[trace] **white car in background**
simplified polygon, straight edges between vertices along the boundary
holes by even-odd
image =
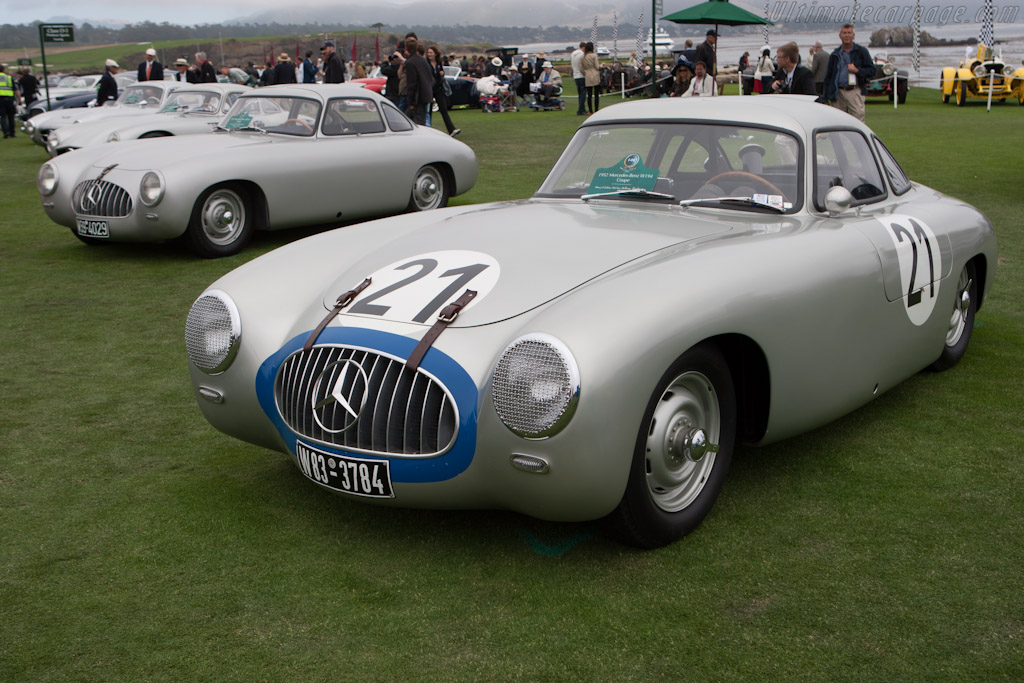
[[[120,95],[114,103],[98,107],[74,108],[42,113],[26,122],[25,130],[35,143],[45,147],[49,135],[52,131],[65,126],[112,116],[137,115],[147,114],[159,111],[166,102],[168,94],[178,88],[182,83],[164,80],[134,83],[120,90]]]
[[[48,136],[46,147],[51,156],[93,145],[136,139],[199,134],[211,132],[239,96],[252,90],[248,86],[219,83],[185,85],[169,94],[160,112],[139,116],[116,116],[65,127],[54,131]]]

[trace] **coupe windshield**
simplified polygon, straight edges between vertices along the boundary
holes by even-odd
[[[538,197],[582,198],[588,200],[610,198],[641,201],[676,202],[689,200],[687,204],[710,205],[739,210],[758,210],[760,206],[788,213],[798,210],[802,202],[801,147],[796,137],[782,131],[711,123],[630,123],[588,127],[579,130],[537,193]]]
[[[281,97],[249,96],[239,98],[225,116],[220,125],[227,130],[249,130],[306,137],[313,137],[321,111],[321,103],[311,99],[295,97]]]
[[[213,114],[218,112],[222,97],[220,93],[199,91],[175,91],[168,96],[167,102],[160,112],[183,112]]]
[[[137,85],[126,88],[118,99],[118,105],[155,105],[160,103],[164,92],[161,88],[153,86]]]

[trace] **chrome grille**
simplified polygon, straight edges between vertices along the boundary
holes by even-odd
[[[278,370],[274,390],[277,409],[288,427],[302,437],[355,452],[380,455],[415,457],[430,457],[446,452],[453,444],[458,431],[458,415],[452,395],[438,380],[421,369],[411,372],[405,366],[404,360],[361,348],[341,346],[315,346],[309,352],[300,351],[289,356]],[[354,419],[343,403],[330,397],[332,393],[342,398],[358,416]]]
[[[73,194],[73,204],[76,214],[91,216],[108,217],[124,217],[131,213],[133,206],[132,200],[128,192],[119,186],[109,181],[92,179],[81,182],[76,187]]]

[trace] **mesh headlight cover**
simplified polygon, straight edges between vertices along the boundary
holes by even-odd
[[[191,307],[186,322],[186,347],[189,359],[199,368],[210,375],[226,370],[237,352],[240,336],[240,319],[234,303],[225,293],[212,289],[198,298]]]
[[[531,334],[515,340],[503,352],[495,368],[492,385],[492,399],[498,416],[512,432],[528,438],[543,438],[555,434],[565,426],[575,411],[579,393],[579,374],[574,360],[567,347],[554,337],[540,334]]]

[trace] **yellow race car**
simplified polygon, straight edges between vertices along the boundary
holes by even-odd
[[[1016,98],[1019,104],[1024,105],[1024,66],[1018,67],[1005,63],[1001,56],[996,58],[991,47],[979,44],[976,56],[963,60],[957,68],[949,67],[943,68],[940,86],[943,103],[947,103],[952,96],[958,106],[963,106],[970,99],[988,99],[990,95],[993,100],[1003,101],[1008,98]]]

